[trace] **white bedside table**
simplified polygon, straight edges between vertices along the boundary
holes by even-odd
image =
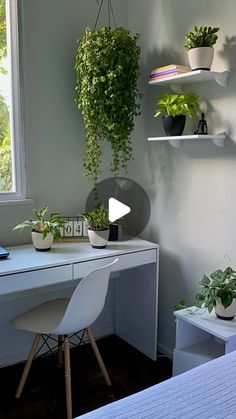
[[[218,319],[213,310],[210,314],[206,309],[198,309],[195,307],[191,307],[186,309],[175,311],[174,314],[176,317],[176,345],[173,356],[173,376],[174,376],[191,369],[199,365],[230,352],[236,349],[236,319],[228,321]]]

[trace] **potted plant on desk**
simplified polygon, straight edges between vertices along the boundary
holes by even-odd
[[[87,223],[88,227],[88,234],[90,242],[93,248],[105,248],[107,245],[109,234],[109,230],[110,222],[108,216],[108,210],[103,207],[102,205],[98,204],[94,210],[81,215],[81,219]]]
[[[33,244],[34,244],[35,250],[40,251],[46,251],[50,250],[53,242],[54,238],[57,239],[61,238],[61,229],[63,229],[65,222],[58,213],[52,213],[47,221],[45,218],[45,216],[48,210],[48,206],[44,206],[38,210],[32,210],[35,216],[35,220],[26,220],[22,223],[15,226],[13,230],[19,230],[21,231],[26,228],[31,228],[32,232],[31,232]]]
[[[165,132],[167,136],[178,136],[182,135],[185,125],[187,115],[191,118],[196,116],[199,106],[199,97],[194,93],[171,94],[167,93],[162,93],[161,99],[157,103],[157,109],[154,117],[157,117],[162,114],[162,118],[163,126]]]
[[[213,46],[216,42],[218,38],[216,34],[219,30],[219,28],[214,28],[203,26],[194,26],[193,30],[189,32],[189,33],[185,35],[186,42],[184,46],[188,51],[188,56],[190,65],[192,70],[210,70],[212,63],[214,55],[214,51]]]
[[[218,318],[226,320],[231,320],[234,318],[236,311],[236,272],[231,267],[227,267],[224,271],[220,270],[217,270],[210,274],[210,277],[204,275],[200,283],[201,287],[201,291],[196,296],[196,306],[201,308],[202,307],[206,307],[210,313],[214,308],[216,314]]]

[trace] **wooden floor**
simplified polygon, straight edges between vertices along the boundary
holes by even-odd
[[[103,405],[119,399],[148,387],[171,377],[171,363],[168,358],[161,356],[154,362],[116,336],[112,336],[100,340],[97,342],[110,376],[112,383],[111,387],[106,386],[97,364],[90,345],[84,345],[71,350],[73,404],[73,417],[97,408]],[[23,368],[23,364],[2,368],[0,370],[0,419],[65,419],[64,374],[57,366],[57,360],[55,355],[46,356],[35,360],[23,393],[19,400],[14,400],[14,394]]]

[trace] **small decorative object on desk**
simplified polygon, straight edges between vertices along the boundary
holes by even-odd
[[[205,115],[203,112],[201,115],[201,118],[198,123],[198,127],[196,131],[194,131],[194,134],[207,135],[208,133],[207,123],[205,119]]]
[[[64,227],[61,231],[61,237],[60,241],[65,242],[89,242],[87,230],[88,229],[88,225],[82,220],[81,215],[76,215],[78,216],[61,216],[61,220],[62,219],[64,223]]]

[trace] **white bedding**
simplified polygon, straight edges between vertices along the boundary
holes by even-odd
[[[168,419],[236,419],[236,351],[202,365],[178,376],[172,378],[133,395],[112,403],[79,417],[81,419]]]

